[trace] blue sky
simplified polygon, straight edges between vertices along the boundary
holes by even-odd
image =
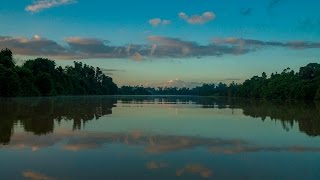
[[[299,66],[312,62],[320,62],[320,14],[318,8],[320,4],[319,0],[241,0],[160,0],[116,0],[101,1],[95,0],[10,0],[0,6],[0,48],[10,47],[16,55],[17,61],[33,57],[47,57],[57,60],[57,65],[70,65],[75,60],[80,60],[93,66],[100,66],[121,85],[126,84],[135,85],[139,84],[155,86],[164,85],[193,85],[199,83],[229,82],[233,81],[240,82],[263,71],[269,73],[279,71],[287,67],[297,70]]]

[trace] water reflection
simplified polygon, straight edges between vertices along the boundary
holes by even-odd
[[[147,163],[146,164],[146,168],[151,170],[165,168],[169,166],[168,163],[164,162],[159,162],[151,161]]]
[[[263,101],[251,102],[247,104],[241,104],[240,106],[243,110],[244,115],[263,119],[261,120],[265,120],[268,116],[273,120],[277,121],[281,121],[284,129],[289,130],[293,126],[296,121],[299,127],[300,131],[305,133],[310,136],[320,136],[320,104],[316,104],[313,102],[301,102],[297,101],[289,102],[275,102]]]
[[[29,171],[26,171],[22,172],[23,177],[24,177],[31,180],[54,180],[54,178],[48,176],[40,173],[28,170]]]
[[[213,174],[212,170],[211,170],[208,168],[200,164],[190,164],[188,165],[187,165],[183,168],[176,171],[176,175],[179,176],[181,176],[187,173],[196,174],[197,174],[204,178],[209,178]]]
[[[131,97],[126,96],[118,97],[95,96],[91,97],[20,98],[10,99],[0,99],[0,157],[1,161],[0,165],[3,169],[0,174],[0,179],[107,179],[157,179],[237,179],[259,179],[263,177],[267,179],[283,178],[292,179],[319,179],[320,175],[317,167],[320,157],[320,145],[316,136],[320,136],[320,106],[312,102],[301,102],[253,101],[240,99],[158,96],[141,97],[143,96]],[[6,163],[11,161],[20,163]]]
[[[243,115],[262,119],[264,122],[268,117],[273,120],[281,122],[284,130],[290,130],[295,123],[297,123],[300,131],[310,136],[320,136],[320,105],[312,102],[300,102],[294,101],[290,102],[264,101],[252,101],[240,99],[209,98],[189,97],[141,97],[136,97],[68,97],[46,98],[27,98],[5,99],[0,99],[0,142],[3,144],[8,144],[13,133],[15,124],[20,124],[26,132],[31,132],[36,135],[42,135],[52,133],[54,129],[55,122],[68,121],[73,121],[73,130],[78,130],[89,121],[99,118],[106,115],[112,114],[112,108],[116,107],[117,103],[124,105],[138,104],[143,105],[154,104],[183,105],[191,105],[196,107],[209,108],[217,108],[222,109],[226,108],[233,109],[242,109]],[[149,147],[149,151],[159,151],[162,147],[162,150],[173,149],[183,146],[189,146],[193,143],[199,143],[199,141],[191,141],[191,144],[181,141],[181,144],[178,143],[161,147]],[[69,146],[68,149],[76,149],[80,147]],[[124,138],[122,135],[117,138]],[[93,145],[87,145],[89,148]],[[87,141],[90,142],[89,138]]]
[[[136,137],[136,132],[128,133],[88,132],[83,131],[81,132],[74,132],[70,130],[60,130],[46,136],[39,136],[28,133],[17,133],[13,136],[9,145],[0,145],[0,147],[18,149],[31,149],[32,151],[36,151],[42,148],[50,147],[59,144],[63,150],[70,151],[75,151],[95,149],[101,148],[105,145],[110,144],[121,144],[129,146],[141,146],[144,148],[144,152],[150,154],[161,154],[165,153],[197,148],[197,147],[206,148],[209,152],[219,154],[234,154],[239,153],[262,152],[320,152],[320,147],[294,146],[269,146],[253,144],[244,140],[238,139],[203,138],[201,137],[183,136],[171,135],[159,135],[139,133],[140,135]]]
[[[0,99],[0,143],[6,144],[10,142],[10,138],[13,133],[13,128],[14,124],[20,123],[26,132],[31,132],[37,135],[42,135],[54,132],[54,125],[55,121],[59,122],[73,120],[73,129],[81,129],[81,126],[90,121],[112,113],[112,109],[116,103],[116,99],[87,97],[86,98],[80,97],[76,98],[66,97],[62,98],[27,98],[5,99]]]

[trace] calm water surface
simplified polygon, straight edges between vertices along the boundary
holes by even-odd
[[[98,97],[91,97],[21,98],[11,99],[0,99],[0,179],[152,179],[320,179],[320,104],[309,102],[284,102],[254,101],[234,99],[183,97]]]

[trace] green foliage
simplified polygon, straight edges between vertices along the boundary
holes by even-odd
[[[12,52],[7,49],[0,51],[0,97],[23,96],[36,96],[40,95],[44,96],[63,95],[105,95],[116,94],[118,88],[111,78],[102,73],[101,68],[96,68],[80,63],[82,62],[74,62],[74,67],[69,66],[64,69],[61,66],[57,67],[54,61],[43,58],[38,58],[34,60],[28,60],[21,66],[15,66],[12,56]]]
[[[319,87],[316,94],[315,99],[316,100],[320,100],[320,85]]]
[[[302,79],[306,80],[310,80],[315,79],[315,78],[320,76],[320,64],[315,63],[311,63],[307,65],[308,66],[302,67],[300,68],[299,75]]]
[[[35,84],[41,95],[46,96],[48,96],[52,94],[53,88],[53,84],[51,75],[47,73],[43,72],[41,73],[36,77]]]
[[[38,90],[35,86],[35,78],[32,73],[30,69],[23,67],[16,67],[15,69],[18,76],[20,80],[21,96],[35,96],[39,95],[39,91]]]
[[[0,51],[0,65],[3,65],[3,67],[8,68],[13,68],[15,65],[13,59],[12,53],[11,50],[7,49],[4,49]]]
[[[310,99],[308,100],[315,99],[320,100],[320,64],[312,63],[304,67],[300,67],[300,72],[296,73],[288,68],[281,73],[272,74],[269,78],[264,71],[261,76],[254,76],[251,78],[244,81],[243,84],[235,84],[233,81],[229,86],[223,83],[215,84],[202,84],[204,85],[192,89],[186,88],[151,88],[133,87],[125,86],[120,88],[119,90],[121,94],[132,95],[144,95],[148,94],[157,95],[187,95],[210,96],[218,96],[241,97],[250,98],[273,99]]]
[[[4,67],[1,65],[0,66],[0,96],[5,97],[9,97],[18,96],[20,93],[20,87],[19,78],[15,71],[13,69],[9,69]]]
[[[275,99],[315,99],[317,91],[320,86],[320,64],[312,63],[304,67],[301,67],[299,72],[296,73],[288,68],[284,70],[281,74],[273,74],[268,79],[264,73],[261,77],[256,76],[250,79],[245,81],[242,85],[238,85],[238,92],[236,95],[240,97],[256,98]]]
[[[55,68],[56,65],[54,61],[47,59],[42,58],[38,58],[34,60],[29,60],[24,63],[23,67],[30,69],[34,75],[37,75],[41,73],[47,73],[51,75],[54,74]]]

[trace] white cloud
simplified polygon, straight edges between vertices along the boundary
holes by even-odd
[[[139,53],[137,52],[132,56],[131,57],[132,59],[136,61],[139,61],[143,60],[143,56]]]
[[[33,38],[35,40],[41,40],[41,36],[39,35],[34,35]]]
[[[150,25],[154,26],[155,27],[161,25],[168,25],[172,23],[170,22],[172,21],[168,20],[163,19],[163,20],[160,18],[154,18],[152,19],[151,19],[148,21]]]
[[[48,9],[54,7],[58,7],[58,6],[70,4],[77,3],[77,1],[75,0],[35,0],[33,4],[29,5],[24,9],[29,12],[36,13],[41,11],[45,9]]]
[[[151,47],[150,54],[152,56],[156,50],[157,48],[157,44],[153,44]]]
[[[153,18],[155,19],[150,19],[149,22],[149,24],[153,26],[157,26],[161,23],[161,19],[159,18]]]
[[[198,58],[210,56],[215,56],[219,57],[225,55],[241,55],[260,50],[264,48],[287,48],[293,50],[320,49],[320,42],[298,41],[290,41],[286,42],[276,41],[264,41],[253,39],[232,38],[220,39],[215,39],[212,43],[205,45],[198,44],[197,42],[184,40],[176,38],[157,36],[149,36],[148,39],[149,43],[143,44],[113,45],[106,40],[97,38],[87,38],[75,37],[65,38],[65,44],[60,44],[57,42],[35,34],[32,38],[3,36],[0,36],[0,49],[7,48],[11,49],[15,55],[22,55],[61,59],[84,59],[107,58],[129,58],[138,61],[145,59],[151,56],[155,58],[183,58],[194,57]]]
[[[177,78],[176,79],[170,80],[164,83],[158,85],[158,86],[165,87],[170,87],[185,88],[194,88],[198,86],[202,86],[203,84],[204,83],[194,82],[188,82],[181,80]]]
[[[172,23],[171,22],[170,20],[162,20],[162,24],[164,25],[168,25]]]
[[[183,12],[181,12],[178,14],[180,18],[184,20],[190,24],[194,24],[192,25],[199,24],[204,24],[210,21],[215,19],[216,17],[215,13],[211,12],[205,12],[201,15],[198,15],[198,14],[190,16]]]
[[[83,45],[98,45],[103,44],[109,42],[107,41],[95,38],[89,38],[73,37],[68,37],[70,38],[66,38],[65,41],[68,43],[73,43]]]

